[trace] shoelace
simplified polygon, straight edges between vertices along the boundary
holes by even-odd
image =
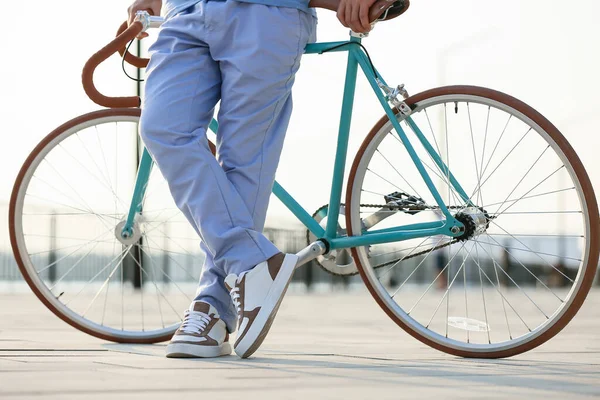
[[[233,303],[236,308],[238,316],[238,321],[240,318],[242,313],[240,301],[239,286],[238,288],[237,284],[243,277],[247,272],[243,272],[243,273],[239,275],[235,285],[230,291],[230,295]]]
[[[186,333],[195,333],[202,332],[207,326],[210,323],[211,317],[204,313],[196,311],[192,311],[186,310],[184,314],[184,319],[181,325],[180,331]]]
[[[237,286],[230,290],[230,295],[235,306],[238,314],[238,319],[241,312],[241,306],[240,301],[239,286],[238,288]]]

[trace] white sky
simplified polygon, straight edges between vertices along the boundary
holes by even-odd
[[[600,26],[597,22],[600,6],[598,0],[529,0],[518,2],[470,0],[413,0],[411,10],[398,19],[378,25],[370,37],[363,42],[381,73],[390,84],[405,83],[411,94],[446,84],[470,84],[486,86],[509,93],[531,105],[556,124],[573,146],[587,168],[596,190],[600,192],[600,163],[598,159],[600,117],[597,96],[600,91]],[[125,18],[129,1],[107,0],[100,2],[69,0],[29,0],[26,7],[17,1],[3,3],[4,20],[0,28],[0,124],[4,144],[0,149],[0,204],[8,201],[16,174],[27,155],[40,140],[58,125],[80,114],[98,109],[85,95],[80,84],[81,69],[89,56],[112,38],[118,26]],[[327,202],[343,83],[344,56],[339,54],[305,56],[295,87],[295,109],[277,179],[311,212]],[[361,141],[382,114],[370,89],[360,76],[348,159],[350,163]],[[107,93],[125,95],[134,92],[134,84],[123,76],[116,58],[99,70],[100,86]],[[340,25],[332,11],[319,11],[319,41],[344,40],[348,31]],[[269,213],[269,225],[285,227],[294,219],[275,200]]]

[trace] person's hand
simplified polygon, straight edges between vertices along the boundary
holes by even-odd
[[[337,12],[337,16],[340,22],[346,27],[357,33],[366,33],[370,31],[371,27],[369,19],[369,10],[376,0],[341,0]]]
[[[162,0],[135,0],[127,10],[128,14],[128,26],[130,26],[134,21],[137,11],[146,11],[152,15],[159,15],[162,7]],[[147,32],[143,32],[137,37],[141,39],[148,36]]]

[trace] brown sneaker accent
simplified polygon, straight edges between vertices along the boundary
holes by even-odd
[[[246,324],[244,332],[240,332],[240,333],[236,339],[236,341],[234,345],[235,346],[241,341],[246,334],[249,328],[254,322],[257,316],[260,309],[260,307],[257,307],[251,311],[243,313],[242,317],[240,319],[240,325],[243,320],[243,318],[247,318],[248,319],[248,323]]]
[[[283,263],[285,256],[286,255],[282,253],[278,253],[270,258],[267,262],[268,266],[269,274],[274,281]]]
[[[196,311],[201,312],[208,315],[210,311],[210,305],[207,303],[199,301],[196,301],[194,305],[193,311]],[[213,317],[214,313],[213,315],[210,315],[210,317]]]
[[[260,306],[250,311],[244,311],[244,307],[245,285],[246,276],[241,277],[243,278],[235,285],[239,288],[239,296],[240,308],[238,311],[238,331],[245,317],[248,319],[248,323],[246,324],[244,332],[239,332],[235,344],[236,344],[244,337],[249,328],[252,324],[256,318],[260,310]],[[231,289],[228,284],[225,284],[226,288],[230,291]]]
[[[218,342],[214,339],[207,336],[204,338],[207,340],[199,342],[185,341],[177,341],[178,344],[188,344],[202,346],[218,346]],[[187,335],[190,336],[196,336],[194,335]],[[224,343],[228,341],[226,340],[225,339]]]

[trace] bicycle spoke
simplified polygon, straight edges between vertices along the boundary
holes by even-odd
[[[114,188],[112,181],[110,178],[110,172],[108,166],[108,165],[105,154],[103,149],[102,142],[100,139],[98,130],[97,126],[94,126],[95,131],[98,144],[98,148],[100,149],[106,172],[107,179],[110,187]]]
[[[488,135],[489,124],[490,118],[491,108],[489,105],[488,108],[486,120],[486,125],[484,137],[483,146],[481,157],[481,163],[478,170],[482,172],[478,175],[478,185],[480,185],[481,180],[483,173],[483,165],[485,157],[485,153]]]
[[[435,249],[443,239],[443,238],[437,242],[435,246],[431,248],[431,249],[426,255],[413,270],[400,286],[398,288],[391,297],[394,298],[396,295],[401,289],[405,284],[414,274],[416,272],[429,256]]]
[[[410,309],[407,313],[409,316],[411,313],[417,306],[423,298],[429,291],[433,285],[437,280],[443,273],[445,271],[456,256],[465,246],[466,242],[464,242],[461,246],[460,248],[448,262],[432,282],[427,288],[426,290],[417,301]]]
[[[115,267],[103,283],[100,288],[96,293],[91,301],[88,305],[84,312],[81,314],[84,318],[87,313],[97,298],[101,293],[108,283],[113,276],[116,271],[119,267],[124,258],[129,254],[129,248],[125,253],[124,257],[115,265]]]
[[[489,180],[514,151],[522,142],[532,129],[533,128],[529,128],[529,129],[513,147],[500,162],[496,167],[487,177],[481,184],[477,186],[477,187],[473,193],[468,199],[472,199],[475,194],[482,189],[482,188]]]
[[[456,192],[455,188],[451,184],[449,178],[449,166],[448,168],[447,175],[444,175],[444,171],[438,168],[442,176],[438,175],[438,176],[447,186],[448,190],[452,192],[452,196],[457,204],[461,201],[458,200],[460,197]],[[431,121],[427,112],[427,110],[424,110],[429,127],[432,135],[431,135],[434,141],[437,153],[441,159],[442,153],[438,144],[435,133],[432,126]],[[430,154],[428,153],[431,159],[433,160]],[[435,166],[437,164],[434,162]]]
[[[502,293],[499,289],[500,289],[500,285],[497,273],[497,268],[502,269],[495,260],[492,255],[492,260],[493,262],[497,280],[497,286],[494,284],[479,264],[474,260],[480,271],[492,285],[496,290],[501,297],[508,331],[510,339],[514,339],[510,330],[510,326],[507,315],[506,310],[504,307],[505,304],[508,304],[509,306],[521,321],[527,329],[531,332],[531,330],[527,324],[516,310],[508,300]],[[475,242],[485,251],[484,247],[476,241]]]
[[[546,181],[555,174],[561,169],[565,166],[561,166],[541,181],[528,191],[526,192],[524,196],[530,193]],[[501,215],[509,209],[521,199],[517,199],[516,201],[499,213],[497,211],[496,215],[497,217]],[[499,210],[499,206],[497,210]]]
[[[179,315],[179,313],[169,301],[167,297],[165,295],[155,283],[155,285],[156,289],[163,298],[165,301],[169,306],[177,317],[178,317],[179,321],[182,321]],[[161,267],[156,266],[156,264],[153,260],[151,256],[149,256],[150,261],[152,265],[157,267],[158,268],[164,273],[164,272]],[[189,297],[173,282],[178,289],[185,297],[189,299]],[[143,250],[142,248],[142,252],[147,253]],[[162,319],[162,315],[161,313],[161,317]],[[191,298],[190,301],[191,303]]]
[[[491,162],[501,140],[504,136],[509,124],[512,119],[512,115],[509,115],[509,116],[503,130],[495,144],[489,159],[482,171],[481,176],[483,177],[488,167]],[[483,163],[483,158],[482,161]]]
[[[88,149],[84,142],[83,141],[80,136],[80,132],[77,132],[74,136],[77,138],[83,147],[88,156],[88,159],[92,161],[94,165],[100,174],[100,175],[104,181],[103,185],[104,185],[108,188],[110,192],[114,194],[114,191],[112,186],[107,179],[106,175],[104,175],[104,173],[98,165],[95,160],[95,159]],[[61,147],[64,151],[64,147],[62,145],[58,147]],[[76,162],[80,163],[77,159]]]
[[[172,282],[175,287],[191,302],[192,300],[177,284],[168,274],[166,274],[162,268],[158,267],[160,269],[160,273],[165,277],[171,282]],[[148,255],[148,256],[151,260],[153,258],[147,253],[146,253],[144,249],[140,247],[141,250]],[[139,266],[142,271],[144,269],[140,266]]]
[[[458,270],[454,276],[448,287],[447,287],[443,296],[438,303],[434,312],[434,313],[425,327],[428,328],[431,322],[437,313],[441,305],[448,295],[454,283],[460,274],[464,267],[466,262],[466,258],[464,258]],[[411,313],[417,306],[421,302],[422,296],[417,303],[413,306],[407,314],[410,315]],[[471,252],[474,246],[471,246],[471,248],[468,252],[468,254]],[[465,247],[463,244],[463,248]]]
[[[475,147],[475,141],[473,133],[473,128],[470,107],[468,102],[467,104],[467,111],[469,120],[469,124],[471,140],[473,154],[475,166],[475,170],[477,182],[477,184],[480,188],[481,184],[481,177],[479,173],[479,169],[478,164]],[[479,203],[483,205],[483,200],[481,191],[479,191]]]
[[[24,216],[73,216],[90,215],[90,213],[88,212],[82,212],[74,213],[76,212],[68,213],[49,212],[45,213],[25,213],[25,212],[21,214]],[[97,215],[110,218],[117,220],[121,219],[120,218],[120,214],[112,214],[98,213],[94,213]]]
[[[480,283],[481,293],[483,302],[484,310],[485,322],[487,327],[490,327],[489,323],[485,295],[481,270],[482,269],[478,268],[478,272]],[[480,260],[479,253],[478,249],[480,248],[476,245],[475,247],[477,260],[477,265],[480,265],[481,261]],[[488,339],[488,343],[491,344],[492,342],[491,343],[490,328],[486,329]],[[488,114],[488,119],[489,117],[489,112]]]
[[[417,196],[422,197],[416,190],[393,165],[381,152],[377,149],[378,154],[385,160],[400,177],[413,191]],[[382,179],[389,183],[400,191],[403,192],[407,192],[388,181],[384,178],[377,174],[373,171],[369,171],[371,172],[378,176]]]
[[[143,292],[144,294],[143,286],[144,282],[143,281],[143,275],[144,274],[140,273],[140,286],[141,290],[139,291],[140,293],[141,318],[142,322],[142,332],[146,331],[145,330],[144,315],[144,301]],[[136,243],[137,251],[139,260],[142,260],[141,255],[139,243]],[[139,268],[143,271],[143,269],[140,262]],[[134,261],[138,261],[133,256]]]
[[[62,247],[58,248],[53,248],[49,250],[47,250],[36,252],[28,253],[29,257],[33,256],[55,252],[58,253],[58,252],[63,250],[68,249],[75,247],[82,247],[86,245],[82,245],[79,243],[76,244]],[[101,243],[113,243],[114,240],[97,240],[94,242]],[[48,237],[53,237],[50,235],[41,235],[39,236]],[[34,235],[27,235],[28,237],[31,236],[36,236]],[[82,239],[77,239],[80,240]]]
[[[506,202],[515,202],[521,200],[529,199],[534,198],[555,194],[567,191],[575,190],[576,188],[575,187],[571,187],[571,188],[556,190],[539,194],[530,196],[523,196],[519,198],[515,199],[511,199]],[[481,207],[486,208],[504,203],[502,202],[495,202],[497,203],[493,203],[482,205],[484,206]]]
[[[114,198],[119,200],[121,202],[122,206],[126,208],[127,207],[120,198],[119,199],[112,187],[107,186],[105,182],[103,182],[94,174],[83,164],[68,152],[62,145],[63,144],[59,144],[59,147],[71,158],[79,164],[82,168],[82,169],[86,171],[88,175],[92,177],[106,189],[113,194]]]
[[[152,273],[152,279],[151,277],[154,287],[155,285],[155,291],[158,308],[161,322],[162,328],[165,328],[164,318],[163,317],[158,286],[156,282],[156,273],[154,265],[151,262],[150,269]],[[137,245],[140,246],[139,242]]]
[[[402,189],[380,175],[373,171],[369,169],[366,170],[369,172],[370,172],[381,179],[382,180],[386,182],[396,189],[401,192],[405,192],[406,191]]]
[[[58,284],[72,271],[97,247],[98,243],[97,242],[91,249],[74,263],[69,270],[58,279],[53,285],[48,288],[52,292],[56,286]]]
[[[170,251],[160,249],[166,253],[167,253],[167,257],[172,261],[192,280],[196,280],[197,278],[198,277],[193,277],[180,263],[168,254]],[[155,241],[148,237],[145,238],[147,239],[158,246],[159,246]],[[150,249],[158,249],[153,247],[152,248],[147,245],[145,246],[149,248]],[[179,254],[183,254],[181,253],[176,253]]]
[[[68,182],[52,165],[47,159],[43,160],[51,166],[51,167],[67,185],[80,199],[83,203],[82,203],[84,207],[88,207],[86,208],[91,211],[92,208],[89,205],[81,196],[78,191],[75,190]],[[91,213],[93,215],[106,227],[108,227],[106,221],[98,215]]]
[[[562,275],[563,277],[567,279],[572,283],[575,282],[561,272],[549,262],[540,255],[546,255],[558,258],[570,259],[576,261],[581,262],[581,259],[576,259],[571,257],[555,255],[547,253],[539,252],[534,251],[517,238],[513,236],[511,237],[520,244],[526,248],[524,249],[514,249],[517,250],[522,251],[534,254],[541,260],[546,264]],[[493,224],[496,226],[508,234],[509,233],[496,223]],[[487,235],[489,238],[499,245],[499,243],[491,236]]]
[[[43,269],[39,270],[35,270],[38,275],[53,266],[59,263],[59,262],[72,255],[81,249],[89,244],[89,243],[94,242],[94,238],[92,241],[88,241],[72,252],[66,255],[46,266]],[[110,231],[106,231],[96,237],[96,239],[101,237],[108,233]]]
[[[123,251],[119,254],[104,267],[87,282],[79,291],[74,297],[64,304],[67,305],[77,298],[84,290],[88,285],[107,269],[111,266],[113,261],[117,258],[121,256],[122,256],[116,264],[115,269],[113,269],[109,275],[110,276],[117,269],[124,258],[125,258],[126,254],[131,246],[130,246],[124,251]]]
[[[416,248],[420,247],[421,244],[428,240],[428,238],[425,238],[423,241],[406,255],[399,260],[383,273],[378,278],[379,282],[384,277],[394,268],[401,262],[412,254]]]
[[[396,250],[389,252],[372,255],[371,257],[379,257],[388,255],[392,254],[396,254],[402,252],[410,250],[412,250],[423,247],[427,246],[429,245],[418,245],[420,246],[415,246],[407,248],[399,249],[401,250]],[[450,243],[450,241],[449,241],[444,244]],[[443,240],[443,238],[439,240]]]
[[[428,169],[441,180],[445,182],[452,191],[455,201],[457,196],[454,192],[454,188],[447,182],[446,183],[446,178],[441,170],[437,165],[433,159],[432,155],[428,153],[429,158],[437,168],[437,170],[432,167],[427,163],[419,156],[417,156],[424,167]],[[396,135],[391,135],[400,145],[404,148],[401,139]],[[413,189],[418,197],[422,198],[424,197]],[[412,129],[412,127],[404,121],[403,121],[408,128]],[[386,160],[390,166],[395,169],[391,163],[386,158]],[[409,186],[411,185],[402,177]],[[441,172],[441,175],[437,172]]]
[[[503,203],[498,207],[498,210],[502,208],[502,207],[514,192],[528,175],[550,147],[551,146],[547,146],[538,157],[525,173],[507,196]]]
[[[514,280],[504,269],[500,268],[500,269],[506,276],[519,290],[544,316],[547,320],[549,318],[548,316],[531,298]],[[484,252],[486,252],[485,248],[480,244],[480,246]],[[479,244],[480,242],[476,240],[474,240],[475,242]],[[531,331],[529,327],[527,328]]]

